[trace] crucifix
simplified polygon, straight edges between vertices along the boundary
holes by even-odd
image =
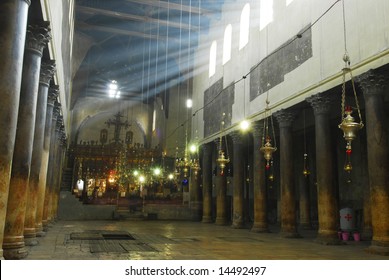
[[[130,126],[127,121],[122,122],[121,119],[124,116],[119,112],[115,115],[113,116],[116,117],[112,120],[113,119],[107,119],[109,120],[104,123],[108,125],[108,129],[110,126],[110,125],[114,125],[115,126],[114,137],[115,144],[121,143],[120,142],[120,132],[122,127],[126,128],[130,127]]]

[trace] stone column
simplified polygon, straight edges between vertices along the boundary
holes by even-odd
[[[230,134],[233,142],[233,176],[232,180],[233,186],[233,205],[232,228],[243,228],[244,224],[243,204],[244,202],[244,183],[245,185],[244,176],[244,169],[243,146],[242,135],[238,132],[234,132]]]
[[[32,151],[34,135],[36,111],[37,99],[41,61],[43,50],[50,37],[50,32],[47,22],[41,25],[29,26],[27,31],[25,57],[24,55],[22,80],[18,118],[14,152],[7,208],[6,223],[4,233],[3,250],[6,259],[17,259],[24,258],[27,254],[23,235],[27,198],[27,194],[31,164]]]
[[[200,203],[199,198],[200,178],[199,180],[201,170],[194,170],[192,167],[190,171],[191,172],[190,181],[190,186],[189,190],[190,194],[190,206],[196,208],[199,204]]]
[[[304,229],[312,229],[312,227],[310,217],[310,197],[309,186],[310,188],[309,176],[301,176],[300,174],[300,181],[299,179],[300,187],[299,205],[300,207],[300,226]]]
[[[42,155],[41,165],[39,179],[39,186],[37,202],[37,209],[35,225],[36,231],[36,236],[44,236],[45,234],[43,230],[43,222],[42,224],[45,198],[47,179],[48,161],[49,157],[50,137],[52,128],[53,120],[53,114],[54,104],[57,99],[59,92],[59,86],[51,86],[49,89],[45,122],[44,137]]]
[[[63,124],[63,119],[62,115],[58,115],[56,124],[55,125],[55,129],[53,129],[50,149],[48,174],[50,175],[47,180],[48,182],[48,186],[49,194],[47,208],[47,227],[49,223],[54,221],[54,215],[55,201],[56,191],[58,183],[58,177],[61,171],[59,169],[59,152],[60,140],[59,142],[60,136],[61,127]]]
[[[319,93],[306,99],[308,103],[310,103],[313,108],[315,117],[315,130],[316,152],[316,166],[317,184],[318,206],[318,216],[319,224],[318,235],[316,241],[323,244],[330,245],[340,244],[337,234],[339,226],[339,215],[338,204],[336,194],[336,188],[333,171],[334,161],[333,151],[331,148],[331,130],[329,116],[332,100],[326,95]]]
[[[46,182],[45,193],[43,206],[42,223],[43,230],[47,232],[49,221],[49,215],[51,212],[50,203],[52,187],[51,183],[53,174],[53,164],[54,150],[56,138],[55,136],[56,132],[56,127],[57,119],[60,114],[60,103],[56,101],[54,105],[50,127],[49,136],[49,146],[47,160],[47,168],[46,175],[47,173]],[[46,134],[45,136],[46,139]],[[46,133],[46,129],[45,132]]]
[[[38,94],[38,99],[36,113],[35,129],[31,162],[31,168],[28,191],[28,195],[25,220],[24,231],[25,244],[32,246],[38,244],[36,237],[36,222],[37,205],[39,190],[39,178],[41,167],[44,137],[45,121],[46,117],[47,103],[49,84],[55,70],[55,63],[52,61],[47,63],[43,62],[41,67]]]
[[[263,136],[263,124],[257,122],[252,125],[253,129],[253,164],[254,162],[253,171],[253,177],[254,199],[254,222],[251,231],[260,233],[263,232],[269,232],[268,224],[267,219],[267,199],[266,178],[266,174],[265,169],[266,161],[263,155],[260,151],[261,144],[261,140]]]
[[[55,160],[54,164],[56,172],[53,177],[53,191],[52,198],[53,196],[52,202],[51,215],[51,220],[54,221],[57,219],[57,213],[59,200],[59,196],[61,187],[63,168],[64,157],[66,148],[66,137],[63,119],[61,115],[57,136]]]
[[[213,142],[202,145],[202,150],[203,154],[202,159],[202,165],[203,187],[203,206],[202,223],[212,223],[212,162],[213,146]]]
[[[274,114],[279,124],[280,138],[280,144],[279,148],[280,156],[280,178],[281,200],[281,236],[288,238],[292,238],[301,237],[297,231],[296,203],[295,192],[294,179],[293,137],[292,126],[295,118],[295,114],[287,110],[282,109]]]
[[[369,252],[378,254],[389,255],[389,151],[388,144],[389,146],[388,127],[386,121],[386,114],[384,104],[384,95],[388,93],[388,85],[387,78],[373,70],[371,70],[357,78],[363,91],[365,102],[367,145],[368,165],[371,205],[371,218],[373,235],[371,245],[368,249]]]
[[[217,172],[215,180],[216,190],[216,217],[215,224],[218,225],[226,225],[227,223],[227,182],[226,171],[225,169],[222,173],[219,167],[217,167]],[[215,140],[216,145],[220,150],[220,145],[223,146],[223,143],[220,143],[219,140]]]
[[[22,69],[25,44],[28,11],[31,0],[4,0],[0,2],[0,51],[1,55],[0,72],[0,95],[2,106],[0,106],[0,126],[2,131],[0,134],[0,259],[3,259],[3,251],[2,247],[4,236],[4,231],[8,198],[10,178],[16,131],[22,74]]]

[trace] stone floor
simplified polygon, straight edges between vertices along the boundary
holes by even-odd
[[[271,228],[271,233],[254,233],[247,229],[234,229],[229,226],[220,226],[198,222],[194,222],[146,220],[147,221],[57,221],[50,225],[47,235],[39,238],[39,244],[29,248],[28,260],[389,260],[389,256],[384,256],[367,253],[365,249],[371,244],[367,241],[348,241],[336,246],[322,245],[315,242],[316,231],[312,230],[300,231],[302,238],[294,239],[281,238],[278,227]]]

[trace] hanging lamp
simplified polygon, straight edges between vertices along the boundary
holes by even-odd
[[[346,141],[346,157],[345,161],[344,170],[349,173],[352,171],[351,157],[352,151],[352,147],[351,143],[356,137],[359,130],[363,128],[364,124],[363,125],[360,109],[355,87],[355,85],[352,73],[350,66],[350,59],[347,51],[346,38],[346,31],[345,14],[344,1],[342,1],[343,5],[343,18],[345,53],[343,59],[345,66],[342,70],[342,86],[341,109],[341,122],[338,126],[343,132],[343,136]],[[356,107],[354,108],[346,104],[346,75],[349,74],[351,83]],[[356,108],[360,122],[356,122],[352,114]]]
[[[223,176],[224,176],[224,170],[226,166],[230,161],[229,157],[228,156],[228,149],[227,138],[226,141],[226,149],[227,155],[224,153],[222,145],[223,144],[222,137],[222,133],[219,139],[219,144],[218,157],[216,160],[218,166],[220,170],[220,175]],[[223,113],[223,119],[221,123],[221,134],[224,128],[224,121],[225,113]]]
[[[303,162],[303,172],[304,177],[308,177],[309,174],[310,176],[310,172],[308,162],[308,157],[306,141],[306,124],[305,113],[305,109],[304,109],[303,113],[304,131],[303,129],[304,145],[304,152],[303,157],[304,155]]]
[[[270,167],[270,163],[273,157],[273,153],[277,150],[275,138],[274,126],[273,122],[272,115],[269,108],[269,102],[267,98],[266,102],[265,115],[263,123],[263,130],[262,145],[260,149],[260,150],[264,155],[265,160],[266,158],[266,169],[269,170],[271,166]],[[274,147],[272,144],[272,138],[269,133],[269,121],[271,126],[274,142]]]

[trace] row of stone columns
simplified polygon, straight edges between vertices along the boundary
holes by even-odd
[[[389,172],[388,127],[385,123],[384,102],[383,97],[388,88],[382,76],[371,70],[357,78],[364,95],[366,121],[369,185],[364,193],[371,195],[364,201],[364,226],[372,229],[372,243],[368,250],[375,253],[389,254]],[[313,109],[315,121],[316,170],[317,186],[318,229],[316,241],[322,244],[338,244],[339,213],[337,197],[337,188],[333,166],[335,158],[331,145],[330,109],[333,104],[333,98],[327,94],[319,93],[306,99]],[[296,113],[288,109],[284,109],[274,113],[279,125],[280,146],[278,151],[280,155],[280,179],[281,235],[290,238],[299,237],[296,213],[296,192],[294,184],[293,132],[292,128]],[[259,150],[262,133],[262,126],[258,122],[253,125],[253,184],[254,212],[252,232],[268,232],[267,211],[267,195],[265,161]],[[242,135],[238,132],[231,132],[231,137],[233,145],[233,169],[232,228],[242,228],[244,224],[243,210],[244,204],[243,194],[244,178],[244,160],[242,154]],[[212,160],[220,144],[217,140],[216,146],[212,143],[204,144],[202,148],[203,210],[202,222],[212,223]],[[216,190],[216,214],[215,225],[227,225],[226,192],[226,177],[218,173],[214,179]],[[300,192],[300,219],[300,223],[305,227],[310,227],[309,212],[309,195],[304,188],[308,181],[304,181],[303,191]]]
[[[58,86],[50,87],[50,82],[55,71],[55,61],[42,62],[43,51],[50,39],[50,30],[48,22],[27,25],[27,14],[30,1],[16,1],[4,0],[0,5],[0,51],[3,58],[0,68],[0,96],[3,101],[0,111],[0,124],[4,132],[0,135],[0,240],[2,247],[0,258],[13,259],[22,259],[29,253],[25,245],[34,245],[38,243],[37,236],[43,236],[44,221],[48,222],[54,219],[56,214],[61,165],[64,157],[64,146],[60,147],[57,143],[63,143],[65,138],[63,120],[58,117],[60,110],[60,104],[56,105],[54,110],[59,113],[53,115],[54,103],[58,95]],[[48,174],[54,174],[54,179],[50,182],[51,192],[46,193],[46,179]],[[57,131],[51,127],[54,121]],[[47,149],[52,145],[56,146],[51,150]],[[51,154],[52,160],[47,160]],[[51,118],[55,115],[55,120]]]

